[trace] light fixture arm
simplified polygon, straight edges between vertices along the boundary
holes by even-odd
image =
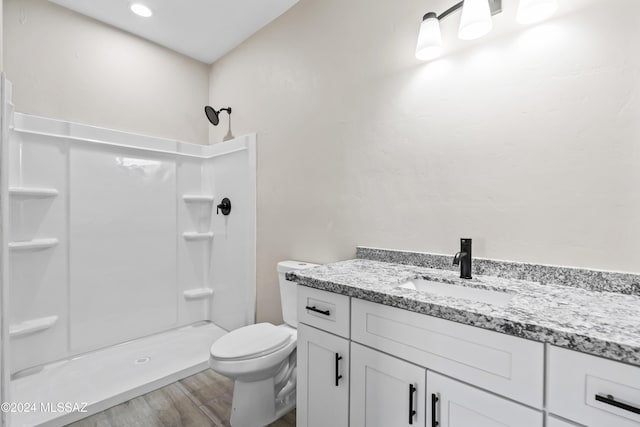
[[[464,0],[454,5],[436,17],[438,20],[442,20],[454,12],[462,8]],[[498,14],[502,12],[502,0],[488,0],[492,16]]]
[[[459,9],[461,9],[464,2],[464,0],[462,0],[443,12],[438,16],[438,20],[441,20],[452,14],[454,12]],[[489,0],[489,7],[491,10],[491,16],[496,15],[502,11],[502,0]]]
[[[437,17],[438,20],[441,20],[445,18],[449,15],[458,10],[462,8],[464,1],[460,1],[460,2],[454,5],[448,9],[438,16]]]

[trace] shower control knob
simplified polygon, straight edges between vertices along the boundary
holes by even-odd
[[[231,204],[230,199],[226,197],[222,199],[221,203],[217,205],[217,214],[221,214],[219,213],[222,212],[222,214],[226,216],[230,214],[231,208]]]

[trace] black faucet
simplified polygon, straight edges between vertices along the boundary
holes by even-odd
[[[472,278],[471,274],[472,268],[472,239],[464,238],[460,238],[460,252],[456,253],[453,260],[453,265],[460,265],[460,278],[468,279]]]

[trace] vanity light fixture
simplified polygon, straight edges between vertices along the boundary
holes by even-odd
[[[471,40],[479,38],[490,32],[492,28],[492,14],[488,0],[465,0],[463,4],[459,29],[458,33],[458,37],[463,40]]]
[[[462,8],[458,37],[463,40],[471,40],[480,38],[492,30],[492,16],[502,12],[502,0],[462,0],[439,15],[433,12],[425,13],[420,29],[415,55],[417,59],[425,61],[434,59],[441,55],[443,51],[442,37],[440,27],[440,21],[458,10]],[[517,21],[522,24],[529,24],[541,21],[551,16],[557,10],[557,0],[520,0],[517,15]]]
[[[130,10],[137,15],[146,18],[151,17],[153,14],[152,10],[147,6],[143,4],[139,3],[132,3],[130,6]]]

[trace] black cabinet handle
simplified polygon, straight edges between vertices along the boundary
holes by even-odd
[[[339,385],[339,380],[343,378],[343,376],[341,375],[339,375],[339,361],[343,358],[337,353],[335,353],[335,386],[338,387]]]
[[[596,401],[597,401],[631,412],[636,414],[640,414],[640,408],[615,400],[614,396],[610,395],[606,395],[596,394],[595,397]]]
[[[431,412],[432,418],[431,416],[432,427],[438,427],[439,423],[437,420],[437,413],[436,415],[437,408],[437,404],[439,400],[439,398],[437,394],[436,393],[432,393],[431,400]]]
[[[413,395],[417,390],[417,389],[413,384],[409,384],[409,424],[412,425],[413,423],[413,419],[417,412],[414,408],[414,400]]]
[[[330,310],[321,310],[319,309],[315,306],[306,306],[305,308],[308,310],[321,314],[328,316],[330,315]]]

